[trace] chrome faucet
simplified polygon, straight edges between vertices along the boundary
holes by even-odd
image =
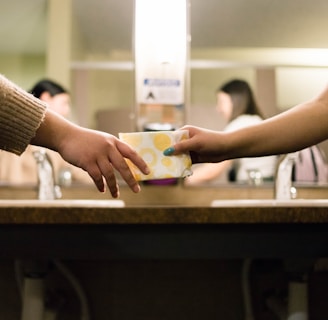
[[[278,162],[275,180],[275,199],[284,200],[292,199],[296,198],[297,194],[296,188],[292,184],[292,172],[293,166],[299,155],[299,152],[293,152],[295,153],[290,153],[282,156],[279,162]]]
[[[53,165],[50,158],[47,153],[45,149],[41,149],[33,152],[34,157],[37,163],[38,179],[38,200],[52,200],[56,199],[61,198],[61,191],[59,186],[55,184],[55,177]]]

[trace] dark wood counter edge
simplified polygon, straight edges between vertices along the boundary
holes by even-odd
[[[328,223],[328,208],[316,206],[298,207],[283,206],[267,207],[187,207],[180,206],[154,207],[133,207],[113,208],[99,207],[95,208],[85,207],[55,207],[39,206],[35,207],[31,206],[8,206],[0,206],[0,225],[6,225],[24,224],[43,225],[61,224],[76,225],[121,224],[307,224]]]

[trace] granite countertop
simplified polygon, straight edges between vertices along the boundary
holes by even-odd
[[[307,224],[328,223],[328,201],[309,200],[305,201],[275,202],[271,203],[272,200],[219,201],[216,207],[206,206],[195,207],[191,206],[122,206],[122,202],[114,200],[62,200],[48,201],[26,200],[0,200],[0,224],[23,225],[29,224],[42,225],[66,224],[70,225],[127,224],[249,224]]]
[[[225,259],[255,257],[267,258],[286,257],[319,257],[328,255],[328,200],[322,200],[273,203],[268,200],[243,200],[223,201],[216,203],[216,207],[206,206],[160,205],[142,206],[132,205],[122,206],[122,203],[109,200],[79,200],[46,201],[30,200],[0,200],[0,256],[8,258],[27,257],[41,259],[47,259],[55,257],[65,259],[211,259]]]
[[[103,194],[98,192],[94,187],[87,186],[62,189],[63,199],[51,201],[35,201],[37,194],[35,187],[22,187],[2,186],[0,194],[0,225],[98,225],[159,224],[186,224],[190,225],[195,224],[209,225],[214,224],[230,225],[245,224],[323,224],[328,222],[328,200],[316,200],[327,198],[328,187],[312,188],[303,187],[298,188],[299,197],[309,199],[304,201],[298,199],[285,202],[274,202],[273,197],[273,185],[268,184],[257,188],[250,188],[246,186],[232,185],[209,187],[186,188],[181,185],[173,186],[144,186],[139,194],[135,194],[126,187],[121,187],[121,200],[113,200],[108,193]],[[216,205],[212,206],[214,200]]]

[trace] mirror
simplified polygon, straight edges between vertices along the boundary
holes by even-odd
[[[267,0],[244,1],[190,0],[191,59],[189,112],[187,118],[188,123],[219,130],[223,128],[225,124],[215,111],[215,91],[218,86],[233,78],[242,78],[248,81],[254,90],[260,106],[267,117],[271,116],[310,98],[319,92],[326,83],[328,72],[327,55],[328,57],[328,44],[325,31],[328,27],[328,21],[325,15],[328,9],[328,2],[324,0],[316,0],[310,3],[306,0],[295,1],[289,0],[283,2]],[[133,0],[118,1],[112,0],[106,1],[96,0],[91,3],[85,0],[73,0],[80,30],[88,47],[87,60],[98,61],[109,60],[119,62],[133,59],[132,32]],[[116,106],[134,104],[133,81],[133,68],[126,79],[127,71],[118,74],[118,70],[107,71],[124,85],[117,85],[118,94],[124,86],[124,96],[129,98],[123,101],[108,93],[103,98],[103,104],[99,99],[93,103],[104,107],[108,101],[116,101]],[[116,88],[110,75],[105,76],[104,70],[93,72],[93,85],[102,87],[102,93],[105,89],[104,85]],[[99,81],[95,81],[97,72]]]
[[[250,81],[256,91],[262,91],[257,82],[263,83],[263,73],[259,75],[259,70],[268,69],[266,80],[273,82],[276,100],[272,103],[276,109],[271,105],[267,107],[268,99],[263,96],[263,108],[269,108],[268,116],[292,106],[311,97],[319,91],[327,78],[328,65],[326,60],[328,44],[325,32],[328,27],[328,21],[325,16],[328,5],[325,0],[316,0],[311,3],[305,0],[296,1],[288,0],[283,3],[266,0],[255,0],[248,2],[241,0],[232,1],[200,0],[190,0],[191,62],[190,91],[190,103],[191,109],[212,107],[215,102],[214,92],[218,85],[234,77],[241,77]],[[104,1],[72,0],[76,30],[74,39],[78,38],[83,44],[84,51],[73,52],[73,60],[87,62],[92,70],[99,69],[97,77],[99,81],[94,80],[91,85],[95,86],[107,81],[113,90],[121,91],[121,85],[116,86],[110,76],[104,77],[105,69],[112,73],[114,78],[118,79],[125,89],[124,100],[109,92],[102,98],[102,88],[96,104],[104,104],[111,100],[116,106],[134,104],[133,76],[127,74],[128,67],[132,72],[133,66],[129,67],[122,62],[133,61],[133,22],[134,0],[117,1],[113,0]],[[110,61],[117,63],[111,65],[104,63]],[[204,122],[208,123],[207,117]]]
[[[316,95],[326,83],[328,72],[327,57],[328,44],[326,33],[328,22],[326,15],[328,4],[327,0],[297,0],[276,1],[268,0],[230,0],[190,0],[191,60],[189,115],[187,122],[219,130],[224,124],[215,112],[215,89],[225,81],[236,77],[248,80],[256,92],[260,104],[268,117]],[[98,111],[118,110],[120,120],[113,124],[120,128],[125,127],[127,122],[131,122],[133,114],[128,118],[120,112],[133,109],[135,101],[134,88],[132,35],[134,0],[70,0],[72,4],[71,21],[72,29],[71,58],[72,91],[76,114],[81,115],[80,123],[95,128]],[[46,0],[32,0],[23,2],[13,1],[7,3],[1,12],[1,65],[3,73],[27,88],[45,73],[46,47],[47,12],[52,6],[46,4],[55,2]],[[324,151],[328,150],[324,142]]]

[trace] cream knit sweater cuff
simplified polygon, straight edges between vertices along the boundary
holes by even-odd
[[[7,151],[20,155],[26,148],[34,136],[44,117],[46,110],[46,105],[40,100],[23,90],[0,74],[0,148]]]

